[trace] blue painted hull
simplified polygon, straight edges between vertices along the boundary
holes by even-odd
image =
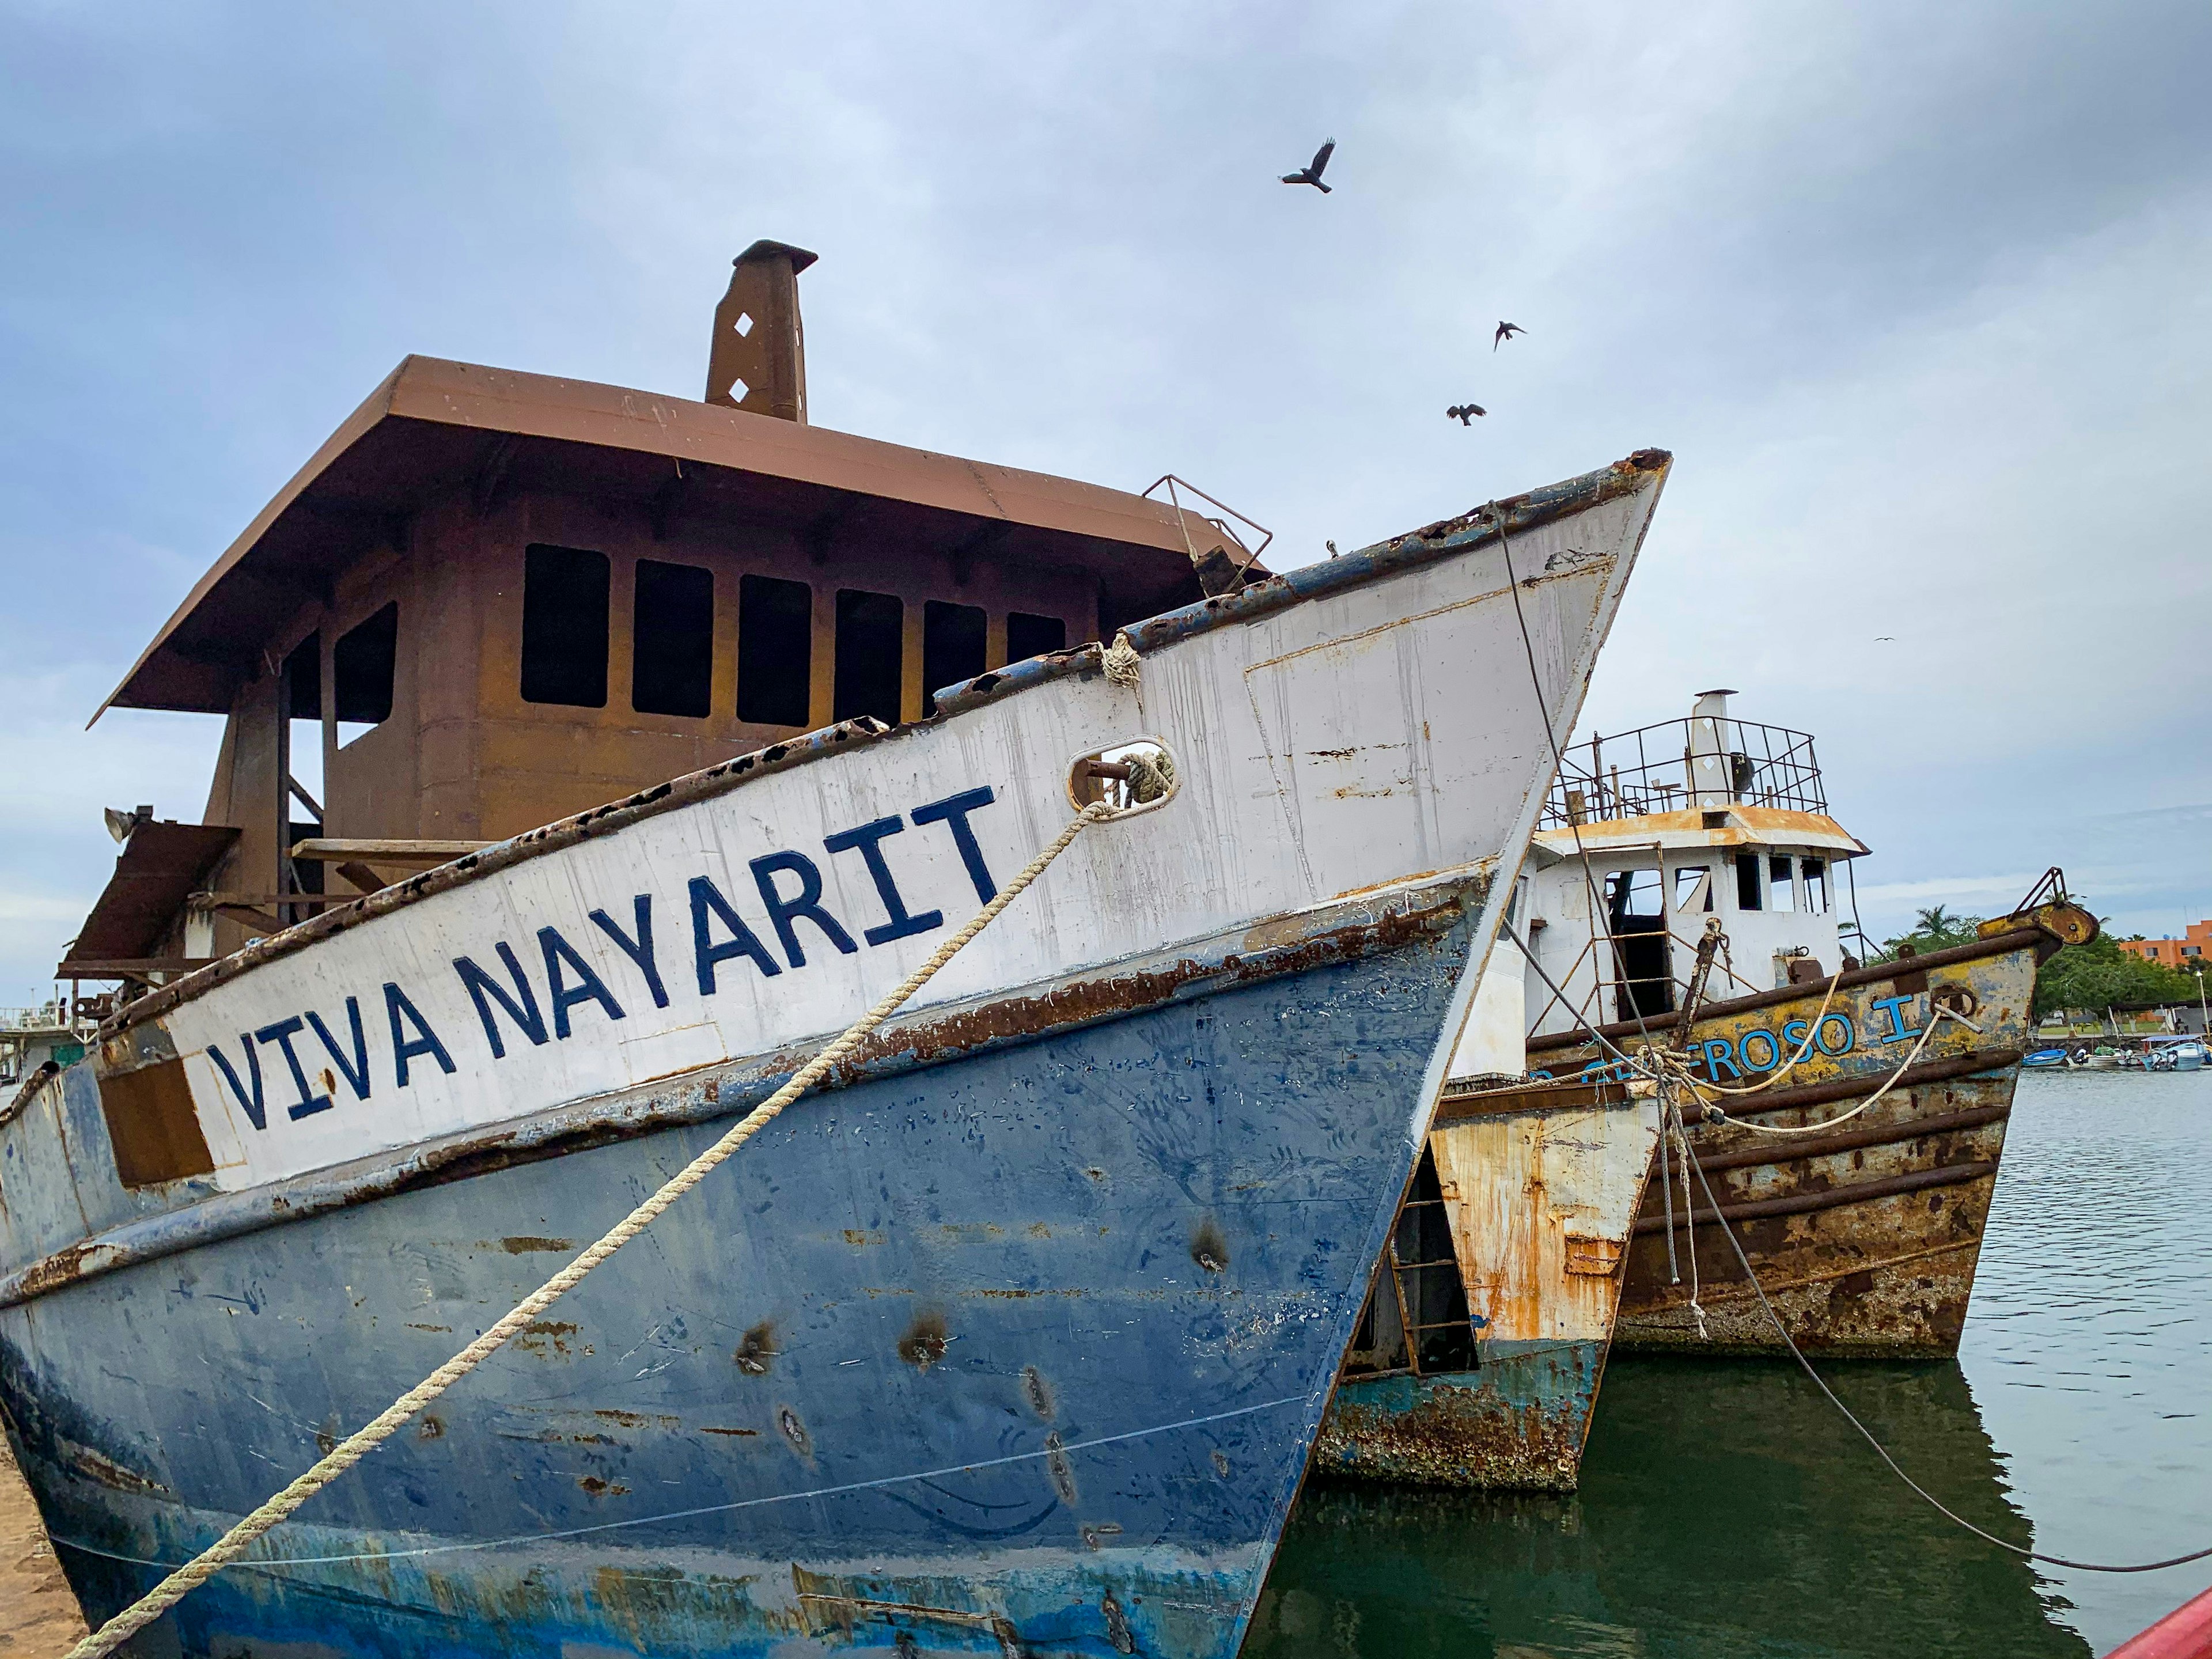
[[[957,1651],[1212,1656],[1237,1650],[1419,1143],[1428,1086],[1475,928],[1471,916],[1336,962],[850,1086],[800,1103],[534,1328],[260,1547],[275,1562],[233,1568],[169,1616],[149,1652],[468,1656]],[[95,1622],[125,1603],[445,1358],[708,1142],[722,1125],[677,1126],[342,1207],[68,1284],[0,1310],[0,1399],[68,1571]],[[76,1069],[69,1115],[98,1121],[88,1067]]]

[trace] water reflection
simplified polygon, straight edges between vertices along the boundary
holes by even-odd
[[[1795,1370],[1764,1362],[1622,1358],[1609,1367],[1577,1494],[1571,1499],[1310,1485],[1294,1514],[1244,1651],[1248,1659],[1322,1655],[1377,1659],[1420,1654],[1481,1659],[1825,1659],[1828,1656],[2088,1656],[2088,1644],[2050,1617],[2063,1605],[2027,1565],[1961,1533],[1910,1498]],[[2030,1541],[1963,1374],[1954,1363],[1831,1367],[1836,1389],[1909,1469],[1968,1519],[2018,1543]]]

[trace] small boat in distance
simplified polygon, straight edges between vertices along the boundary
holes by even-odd
[[[1402,1253],[1418,1231],[1419,1266],[1382,1274],[1361,1328],[1386,1340],[1350,1353],[1321,1441],[1320,1468],[1358,1476],[1476,1486],[1572,1487],[1609,1348],[1763,1354],[1784,1350],[1717,1224],[1732,1228],[1801,1347],[1838,1356],[1943,1357],[1957,1351],[2018,1068],[2027,1044],[2036,965],[2062,945],[2094,938],[2097,924],[2051,878],[1966,946],[1866,966],[1844,956],[1834,882],[1838,865],[1868,850],[1832,818],[1810,735],[1735,719],[1725,690],[1700,694],[1688,718],[1575,745],[1548,799],[1510,913],[1534,956],[1500,940],[1430,1134],[1426,1157],[1395,1237]],[[1655,1085],[1620,1059],[1647,1049],[1672,1056],[1689,1123],[1668,1166]],[[1417,1308],[1431,1321],[1465,1308],[1467,1339],[1388,1345]],[[1718,1195],[1718,1216],[1681,1160],[1686,1152]],[[1705,1101],[1729,1121],[1698,1121]]]
[[[66,1573],[95,1623],[130,1603],[503,1316],[883,1000],[1092,803],[1115,806],[837,1070],[429,1411],[147,1632],[149,1652],[323,1656],[1092,1654],[1225,1659],[1237,1650],[1427,1125],[1516,868],[1670,465],[1654,451],[1286,574],[1269,575],[1224,524],[1148,497],[852,437],[806,424],[795,278],[812,255],[766,242],[742,255],[716,321],[707,402],[411,357],[253,521],[125,678],[114,702],[226,718],[207,823],[138,822],[63,977],[122,979],[130,993],[88,1056],[24,1091],[0,1132],[0,1403]]]
[[[2121,1067],[2145,1073],[2195,1072],[2205,1067],[2209,1054],[2203,1040],[2191,1035],[2145,1037],[2137,1051],[2122,1056]]]

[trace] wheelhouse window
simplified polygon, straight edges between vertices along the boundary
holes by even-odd
[[[1824,860],[1808,859],[1802,862],[1802,888],[1807,909],[1813,914],[1826,914],[1830,908],[1827,866]]]
[[[836,596],[835,659],[833,678],[833,719],[842,720],[869,715],[890,726],[900,723],[903,679],[903,604],[897,597],[860,590],[840,589]]]
[[[526,555],[520,696],[529,702],[603,708],[607,702],[611,573],[607,556],[598,551],[532,544]]]
[[[982,608],[933,600],[924,606],[923,685],[925,718],[936,713],[935,690],[981,675],[987,666],[988,617]]]
[[[1776,912],[1790,911],[1797,908],[1794,899],[1793,860],[1788,856],[1775,855],[1770,858],[1770,906]]]
[[[332,650],[332,675],[338,740],[343,745],[389,719],[393,707],[398,607],[393,601],[339,637]]]
[[[1007,662],[1012,663],[1066,648],[1066,626],[1060,617],[1013,611],[1006,617]]]
[[[1763,909],[1759,855],[1753,852],[1736,854],[1734,861],[1735,869],[1737,907],[1738,910],[1756,912]]]
[[[637,713],[702,717],[710,714],[713,653],[713,574],[705,568],[641,559],[636,565],[634,598],[632,708]]]
[[[737,712],[739,721],[803,728],[810,719],[813,596],[808,584],[773,577],[749,574],[740,578]]]
[[[1604,880],[1607,921],[1615,957],[1617,1018],[1669,1013],[1674,1006],[1670,939],[1660,872],[1656,869],[1636,869],[1608,874]]]
[[[1710,869],[1706,866],[1681,866],[1674,869],[1674,908],[1679,912],[1710,912],[1715,908]]]

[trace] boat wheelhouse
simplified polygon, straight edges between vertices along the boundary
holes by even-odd
[[[1111,637],[1122,626],[1267,574],[1226,525],[1158,499],[854,436],[808,424],[795,282],[813,255],[766,241],[740,255],[716,320],[705,402],[411,356],[352,414],[216,562],[101,706],[216,714],[225,729],[201,823],[148,821],[128,838],[115,874],[57,975],[143,990],[404,877],[583,810],[848,720],[912,723],[933,712],[933,691],[1015,662]]]
[[[1709,966],[1702,994],[1713,1000],[1816,981],[1857,963],[1866,947],[1838,899],[1848,862],[1869,850],[1832,817],[1811,734],[1733,717],[1728,690],[1699,693],[1688,717],[1572,745],[1548,796],[1522,872],[1522,929],[1534,957],[1522,960],[1518,988],[1503,955],[1492,971],[1501,982],[1489,995],[1520,1004],[1522,1034],[1534,1040],[1589,1025],[1642,1020],[1659,1029],[1680,1012],[1699,969],[1699,944],[1714,921],[1727,940]],[[1492,1054],[1473,1045],[1455,1067],[1459,1075],[1523,1073],[1523,1055],[1510,1048]],[[1761,1054],[1750,1062],[1753,1073],[1778,1062]]]

